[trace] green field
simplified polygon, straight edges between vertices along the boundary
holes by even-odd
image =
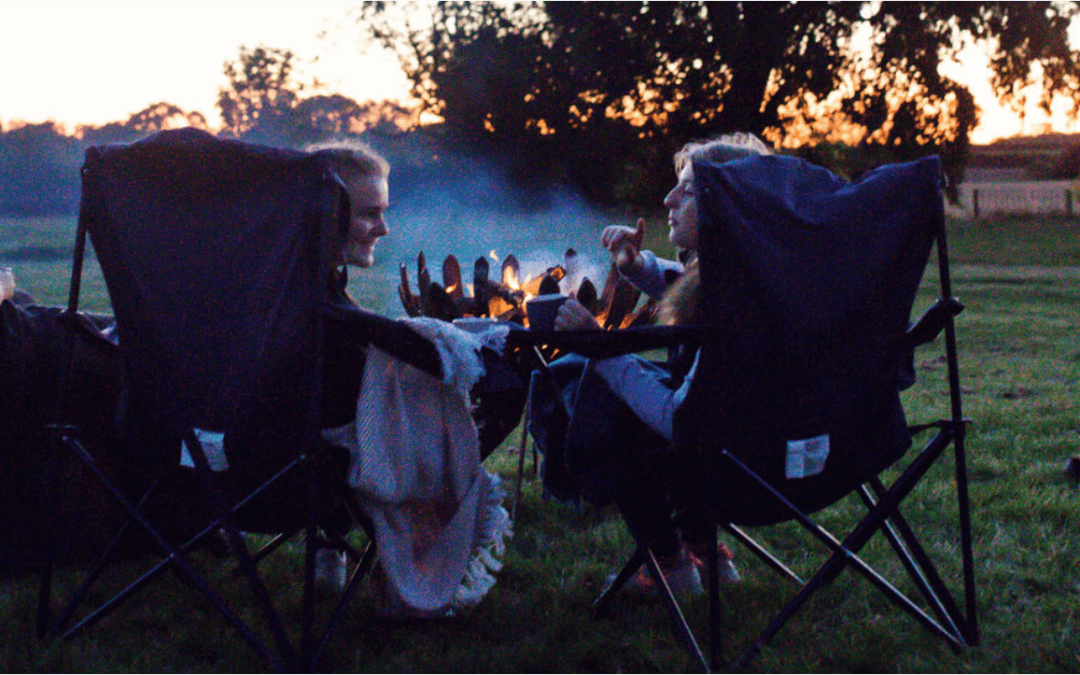
[[[949,223],[955,293],[967,307],[957,321],[966,416],[974,420],[967,436],[982,646],[955,652],[889,605],[861,579],[847,572],[782,630],[753,667],[766,672],[1080,672],[1080,491],[1063,473],[1068,458],[1080,454],[1080,221],[1048,218]],[[592,619],[588,608],[607,577],[630,550],[630,539],[614,512],[582,511],[543,499],[538,481],[528,479],[500,581],[480,606],[452,620],[391,622],[376,616],[373,599],[364,592],[350,609],[343,631],[331,643],[321,668],[335,672],[546,672],[684,671],[696,668],[671,635],[663,607],[647,598],[621,597],[608,618]],[[260,672],[267,667],[198,597],[175,581],[137,598],[117,614],[73,641],[39,643],[33,636],[36,578],[5,582],[0,591],[0,631],[7,637],[0,651],[0,669],[13,672],[78,671]],[[14,267],[21,286],[49,305],[64,302],[69,264],[42,249],[67,250],[72,221],[0,219],[0,263]],[[724,591],[728,655],[756,634],[790,588],[746,552],[735,549],[743,583]],[[954,511],[948,462],[930,475],[905,515],[929,536],[931,554],[956,555],[956,530],[946,524]],[[920,382],[904,395],[911,422],[943,416],[944,367],[938,342],[917,352]],[[791,528],[784,526],[760,532],[804,574],[821,551]],[[287,551],[269,566],[292,616],[297,615],[298,552]],[[516,433],[488,462],[511,483],[516,467]],[[87,308],[105,312],[108,306],[98,271],[88,273]],[[394,290],[357,287],[354,292],[388,308]],[[857,509],[846,501],[819,514],[826,525]],[[957,586],[959,566],[946,564],[946,583]],[[704,602],[689,608],[693,619],[703,618]],[[884,547],[875,543],[866,552],[872,562]],[[931,297],[924,291],[916,305],[925,308]],[[663,233],[658,220],[651,231],[658,239]],[[246,595],[237,589],[237,604],[244,606]],[[61,582],[69,587],[75,577],[63,574]],[[201,564],[220,565],[208,557]]]

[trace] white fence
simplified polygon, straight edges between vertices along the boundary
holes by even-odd
[[[1013,215],[1041,214],[1080,215],[1080,181],[1072,180],[1055,181],[977,182],[960,184],[958,190],[961,210],[964,216],[974,218],[1008,214]]]

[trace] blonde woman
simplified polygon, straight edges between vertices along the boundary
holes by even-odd
[[[696,257],[698,234],[697,190],[693,173],[693,162],[701,161],[721,163],[755,155],[771,154],[771,149],[756,136],[738,132],[706,141],[688,143],[673,158],[678,181],[662,202],[668,210],[669,239],[681,252],[682,262],[661,259],[643,248],[644,222],[639,220],[636,227],[612,226],[605,229],[600,242],[609,251],[621,274],[641,291],[660,300],[660,321],[665,324],[691,323],[697,310],[698,276]],[[705,524],[704,515],[689,509],[680,533],[671,521],[672,498],[679,502],[678,490],[656,489],[661,481],[647,455],[635,459],[623,457],[618,465],[618,476],[613,476],[615,500],[631,530],[650,545],[657,556],[669,584],[678,594],[691,595],[702,593],[699,569],[709,546],[715,546],[715,536]],[[636,357],[624,356],[593,361],[592,368],[614,394],[652,431],[670,442],[675,411],[683,401],[697,366],[696,354],[689,355],[689,370],[673,364],[674,378]],[[569,299],[561,308],[554,324],[557,330],[600,329],[594,318],[581,304]],[[728,563],[722,571],[730,582],[738,579],[730,551],[721,544],[721,558]],[[643,571],[630,584],[646,588],[652,583]]]

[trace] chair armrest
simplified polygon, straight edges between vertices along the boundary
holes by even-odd
[[[939,298],[919,319],[915,324],[908,329],[905,335],[905,346],[912,349],[932,341],[939,335],[944,328],[948,320],[956,316],[963,311],[964,307],[956,298]]]
[[[435,346],[412,330],[404,323],[355,307],[326,303],[321,309],[325,318],[346,328],[361,341],[372,344],[395,357],[428,373],[441,380],[443,376],[441,360]]]
[[[708,339],[710,328],[704,325],[682,326],[645,326],[606,331],[590,330],[547,331],[519,329],[511,331],[507,339],[508,344],[520,346],[538,346],[545,345],[576,353],[589,358],[607,358],[624,354],[678,346],[684,344],[700,344]]]

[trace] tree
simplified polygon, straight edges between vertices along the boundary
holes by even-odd
[[[292,78],[294,54],[290,51],[261,47],[251,50],[241,46],[239,61],[225,63],[225,73],[230,81],[229,87],[220,89],[218,105],[228,132],[237,137],[256,142],[297,147],[339,136],[360,134],[371,131],[387,134],[400,133],[417,125],[417,113],[394,103],[369,101],[362,104],[340,94],[318,95],[300,98],[304,86]],[[166,117],[175,111],[160,109],[157,113]]]
[[[259,46],[251,50],[242,45],[238,62],[229,61],[224,64],[224,73],[229,81],[229,86],[219,89],[218,106],[226,129],[235,136],[242,137],[259,127],[271,127],[275,119],[287,115],[296,104],[303,86],[292,78],[294,54],[290,51]]]
[[[685,140],[733,130],[752,131],[783,145],[818,142],[842,130],[853,143],[884,147],[899,159],[938,151],[956,179],[979,113],[966,87],[940,74],[937,67],[971,43],[983,44],[990,54],[994,88],[1001,101],[1018,106],[1024,85],[1041,83],[1045,108],[1056,94],[1070,99],[1074,116],[1080,108],[1080,54],[1069,48],[1066,31],[1076,3],[779,2],[775,3],[651,2],[512,4],[450,2],[406,7],[396,3],[368,2],[360,13],[367,36],[395,50],[425,110],[441,115],[451,129],[473,147],[528,148],[534,158],[576,158],[594,178],[616,160],[645,166],[644,179],[667,183],[671,152]],[[649,140],[650,151],[635,150]]]
[[[299,101],[289,115],[294,126],[306,129],[312,134],[322,136],[338,136],[375,131],[386,134],[401,133],[416,126],[417,121],[415,112],[390,101],[378,102],[368,101],[362,104],[340,94],[313,96]]]
[[[80,125],[77,129],[77,136],[83,140],[85,146],[108,143],[122,143],[133,142],[159,130],[190,126],[201,129],[208,129],[205,117],[198,111],[187,112],[178,106],[167,102],[157,102],[133,114],[125,122],[111,122],[100,126]]]
[[[83,149],[77,139],[67,135],[62,127],[52,121],[38,124],[13,124],[0,135],[0,176],[5,177],[0,183],[0,213],[16,215],[38,215],[73,212],[78,205],[79,195],[79,168]]]
[[[0,213],[20,215],[71,213],[78,207],[80,188],[80,167],[87,147],[110,143],[129,143],[161,130],[184,126],[207,127],[205,118],[198,112],[187,112],[172,103],[158,102],[133,114],[124,122],[112,122],[99,126],[79,125],[74,135],[69,135],[63,127],[53,122],[37,124],[14,123],[6,131],[0,130],[0,177]]]
[[[205,130],[207,126],[206,118],[198,111],[187,112],[177,106],[167,102],[158,102],[130,116],[124,125],[129,129],[151,133],[166,129],[185,127],[189,126]]]

